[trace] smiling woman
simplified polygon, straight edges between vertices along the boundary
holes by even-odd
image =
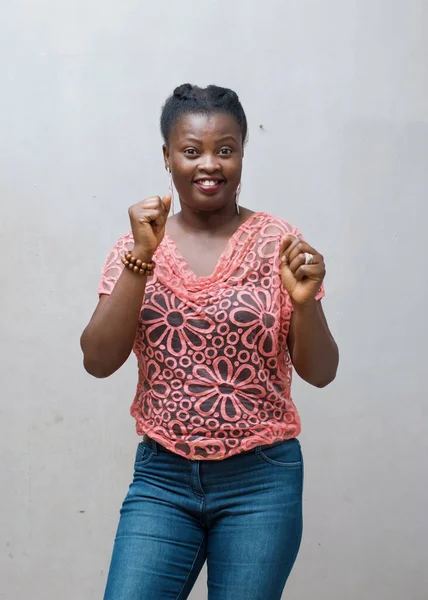
[[[200,210],[209,211],[219,210],[227,204],[230,197],[236,194],[240,181],[242,169],[243,148],[240,129],[233,116],[224,113],[214,116],[199,114],[181,116],[171,131],[168,144],[164,145],[165,164],[167,169],[171,171],[179,196],[189,205]],[[199,137],[195,137],[194,131],[199,131]]]
[[[161,119],[161,128],[165,143],[163,147],[166,168],[171,174],[182,202],[197,210],[208,211],[217,211],[227,206],[230,197],[236,197],[241,178],[243,150],[247,134],[247,124],[246,117],[238,98],[234,92],[215,86],[210,86],[204,91],[186,84],[177,89],[172,97],[166,102]],[[196,111],[196,98],[198,102]]]
[[[172,196],[151,197],[129,208],[132,231],[120,237],[107,257],[99,287],[99,304],[81,339],[85,368],[96,377],[106,377],[118,369],[134,349],[138,362],[138,385],[131,411],[142,439],[137,449],[134,478],[122,508],[104,600],[186,599],[205,560],[208,564],[209,600],[279,600],[299,549],[302,527],[302,456],[299,442],[300,420],[291,396],[292,367],[311,384],[322,388],[334,379],[338,363],[338,352],[321,307],[325,269],[323,257],[304,240],[297,229],[278,217],[238,207],[247,123],[240,100],[234,91],[216,86],[201,88],[187,84],[178,87],[164,105],[161,118],[164,164],[178,193],[181,211],[168,218]]]

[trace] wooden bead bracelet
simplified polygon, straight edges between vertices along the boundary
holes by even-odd
[[[144,262],[136,257],[132,256],[131,252],[127,252],[122,259],[122,263],[130,270],[138,274],[143,275],[152,276],[156,264],[152,261],[148,263]]]

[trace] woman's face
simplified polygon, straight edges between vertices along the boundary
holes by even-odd
[[[235,118],[227,113],[215,113],[210,115],[198,114],[187,114],[180,117],[171,131],[167,146],[164,146],[165,166],[171,169],[174,183],[182,203],[192,210],[201,211],[217,211],[234,202],[237,188],[241,179],[243,152],[243,144],[241,130]]]

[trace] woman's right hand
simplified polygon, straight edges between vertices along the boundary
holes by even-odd
[[[171,195],[165,195],[162,199],[158,196],[146,199],[134,205],[129,208],[129,214],[134,241],[133,255],[147,262],[150,260],[164,237],[167,218],[171,207]]]

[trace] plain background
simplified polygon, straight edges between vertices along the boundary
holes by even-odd
[[[94,600],[102,597],[120,505],[130,482],[137,439],[129,409],[137,381],[134,357],[109,380],[94,380],[82,370],[79,337],[95,306],[100,269],[111,244],[129,228],[127,207],[144,197],[168,192],[158,129],[159,108],[176,85],[186,82],[231,86],[239,93],[250,123],[250,140],[246,153],[242,203],[253,209],[269,211],[296,224],[327,260],[325,311],[341,349],[341,367],[335,384],[318,391],[295,378],[294,397],[303,418],[302,442],[306,458],[305,531],[302,549],[285,594],[288,600],[425,600],[428,596],[428,448],[426,368],[428,133],[428,6],[427,0],[385,0],[171,1],[3,0],[0,21],[1,358],[0,597],[9,600]],[[206,599],[205,568],[192,593],[192,600]]]

